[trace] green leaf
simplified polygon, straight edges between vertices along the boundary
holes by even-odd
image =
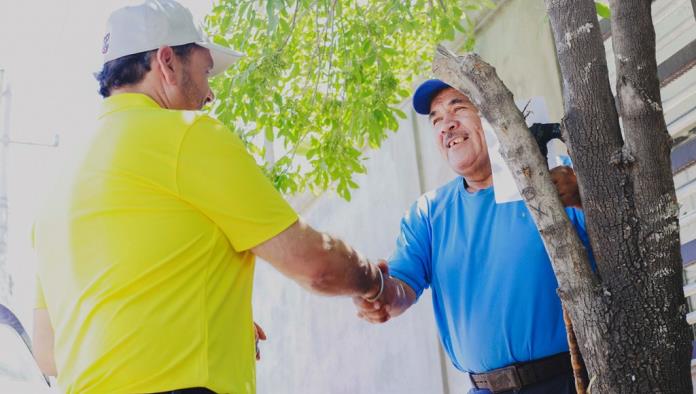
[[[275,104],[279,107],[282,107],[282,100],[283,102],[281,95],[277,92],[273,92],[273,100]]]
[[[595,1],[596,13],[597,11],[598,16],[608,19],[611,18],[611,12],[609,6],[604,3],[597,1]]]
[[[275,12],[276,0],[266,0],[266,7],[268,22],[267,30],[269,34],[272,34],[275,30],[278,24],[278,16]]]
[[[273,141],[275,136],[274,131],[273,133],[273,128],[271,125],[267,125],[265,128],[265,138],[269,141]]]
[[[402,119],[406,119],[407,117],[407,116],[404,112],[397,108],[391,108],[391,109],[398,117]]]

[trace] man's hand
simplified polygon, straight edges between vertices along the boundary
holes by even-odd
[[[353,301],[358,310],[357,316],[362,319],[372,323],[383,323],[387,321],[391,318],[391,304],[393,296],[392,296],[395,280],[390,277],[384,278],[384,291],[381,297],[376,301],[371,303],[360,297],[354,297]]]
[[[38,365],[43,373],[48,376],[57,376],[57,371],[54,356],[54,331],[48,314],[48,310],[44,307],[34,309],[33,346],[33,353]]]
[[[389,270],[386,261],[380,260],[378,265],[384,276],[384,289],[380,298],[373,302],[369,302],[361,297],[354,297],[353,301],[358,311],[357,315],[358,317],[371,323],[383,323],[394,317],[398,316],[402,313],[415,302],[416,296],[412,289],[399,280],[389,276]]]
[[[255,322],[254,323],[256,354],[256,359],[257,361],[261,359],[261,355],[259,347],[259,339],[264,341],[268,338],[267,337],[263,329]]]
[[[381,323],[386,322],[389,318],[387,310],[387,294],[391,279],[389,276],[389,270],[386,261],[380,259],[378,266],[383,276],[383,285],[384,287],[381,295],[375,302],[370,302],[361,297],[354,297],[353,300],[358,310],[358,317],[373,323]]]
[[[574,171],[571,167],[563,166],[553,168],[550,172],[551,178],[557,190],[562,202],[565,207],[571,207],[582,208],[576,176]]]

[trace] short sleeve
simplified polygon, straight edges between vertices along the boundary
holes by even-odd
[[[43,290],[39,279],[36,275],[35,282],[35,290],[34,305],[34,309],[46,309],[47,307]]]
[[[396,248],[389,261],[390,274],[404,282],[412,288],[418,297],[430,285],[432,264],[431,259],[431,232],[427,212],[424,208],[427,202],[423,196],[418,202],[414,203],[401,220],[400,234],[396,242]]]
[[[282,232],[298,219],[297,215],[263,173],[238,137],[219,122],[207,116],[203,116],[194,122],[183,138],[179,154],[177,168],[177,184],[181,198],[207,215],[224,233],[237,251],[242,251],[250,249]]]
[[[575,208],[566,208],[566,211],[577,232],[578,235],[586,250],[587,250],[589,261],[593,270],[597,269],[596,268],[596,262],[593,255],[589,239],[586,228],[585,218],[584,213],[582,210]]]

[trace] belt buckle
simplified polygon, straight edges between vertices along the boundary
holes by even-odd
[[[512,365],[500,369],[495,372],[490,374],[487,378],[491,391],[495,393],[513,390],[518,390],[522,388],[521,380],[516,366]]]

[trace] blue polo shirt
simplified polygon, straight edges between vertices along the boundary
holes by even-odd
[[[533,220],[523,201],[496,204],[492,187],[473,193],[466,192],[463,178],[459,177],[442,187],[424,195],[416,201],[403,218],[396,249],[389,263],[392,275],[406,283],[420,296],[425,288],[431,287],[435,315],[442,344],[456,368],[464,371],[480,373],[515,363],[537,359],[568,350],[560,301],[556,293],[557,283],[551,264]],[[567,207],[569,218],[575,225],[583,242],[588,245],[582,211]]]

